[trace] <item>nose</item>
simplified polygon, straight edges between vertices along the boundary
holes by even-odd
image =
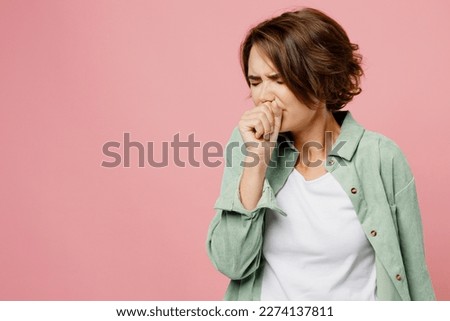
[[[257,95],[257,99],[260,104],[273,101],[275,98],[275,96],[272,90],[271,86],[269,82],[262,82],[260,87]]]

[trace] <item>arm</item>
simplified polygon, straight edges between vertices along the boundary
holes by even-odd
[[[410,182],[395,194],[395,201],[398,226],[399,240],[407,276],[409,289],[412,300],[435,300],[434,293],[426,264],[423,237],[421,217],[418,203],[414,178],[412,178]]]
[[[395,220],[397,224],[398,237],[407,279],[410,295],[412,300],[434,300],[435,296],[426,264],[421,216],[416,190],[414,177],[411,171],[406,159],[401,151],[396,144],[390,141],[385,141],[382,145],[383,153],[388,156],[382,162],[382,174],[384,173],[388,195],[391,195],[390,200],[391,206],[394,210]]]
[[[243,141],[236,127],[227,145],[225,157],[226,162],[222,182],[220,195],[215,205],[216,214],[211,223],[208,232],[207,247],[208,255],[216,268],[231,279],[242,279],[248,276],[259,268],[262,251],[264,216],[266,208],[270,208],[276,211],[282,212],[277,206],[272,188],[265,177],[262,181],[262,186],[257,189],[248,185],[254,177],[250,175],[247,184],[243,182],[242,187],[249,192],[250,204],[252,196],[257,202],[255,207],[251,210],[245,208],[241,202],[240,191],[241,180],[243,179],[244,169],[242,162],[245,158],[242,147]],[[256,194],[261,195],[258,200]]]

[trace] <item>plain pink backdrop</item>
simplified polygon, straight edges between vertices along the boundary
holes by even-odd
[[[91,1],[44,1],[0,0],[0,139],[1,143],[0,174],[0,300],[221,300],[228,280],[213,268],[206,255],[205,242],[208,225],[214,214],[213,206],[218,194],[223,167],[177,167],[171,162],[167,168],[138,167],[137,153],[132,154],[132,167],[107,168],[100,166],[103,160],[112,160],[102,154],[103,143],[110,141],[123,142],[123,133],[127,132],[135,142],[155,142],[157,157],[162,155],[161,142],[171,140],[177,132],[184,141],[192,132],[200,143],[216,141],[224,145],[242,113],[251,106],[238,61],[238,47],[247,29],[261,20],[299,6],[313,6],[326,12],[342,24],[363,55],[366,75],[363,81],[363,92],[349,106],[356,119],[367,127],[394,139],[406,155],[416,177],[423,220],[427,260],[438,299],[450,300],[450,230],[448,185],[450,173],[445,164],[450,155],[448,150],[450,105],[448,79],[450,68],[450,1],[264,1],[260,0],[244,1],[124,1],[111,0]]]

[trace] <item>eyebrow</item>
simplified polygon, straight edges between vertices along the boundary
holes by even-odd
[[[272,80],[276,80],[282,77],[280,75],[279,73],[274,73],[272,74],[266,75],[266,77]],[[257,81],[261,80],[261,77],[259,76],[252,75],[248,75],[247,78],[248,80],[252,80]]]

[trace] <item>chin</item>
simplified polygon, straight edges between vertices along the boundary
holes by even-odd
[[[293,129],[287,124],[282,122],[279,132],[282,133],[286,133],[291,131]]]
[[[288,128],[284,126],[281,126],[280,131],[279,129],[279,133],[284,134],[289,134],[291,130]]]

